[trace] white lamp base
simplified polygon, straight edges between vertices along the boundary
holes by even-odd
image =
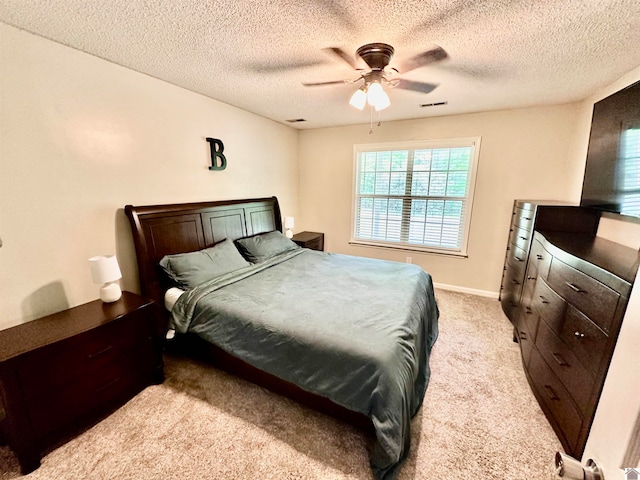
[[[287,229],[285,233],[285,236],[290,239],[293,237],[293,233],[291,229]]]
[[[122,292],[120,286],[118,282],[111,282],[103,285],[100,289],[100,298],[103,302],[108,303],[114,302],[121,298]]]

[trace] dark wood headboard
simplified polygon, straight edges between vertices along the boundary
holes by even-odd
[[[274,230],[282,231],[282,223],[279,205],[276,197],[268,198],[143,206],[125,205],[125,212],[131,224],[138,266],[141,294],[163,305],[165,287],[161,282],[158,263],[164,255],[196,251],[213,245],[227,238],[232,240]]]

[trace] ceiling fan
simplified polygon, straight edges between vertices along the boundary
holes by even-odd
[[[379,111],[390,106],[390,100],[383,87],[399,88],[424,93],[428,93],[437,87],[437,84],[410,80],[395,77],[417,68],[441,61],[448,57],[446,51],[438,46],[414,56],[396,67],[388,67],[394,54],[394,48],[390,45],[383,43],[369,43],[357,49],[355,59],[339,48],[328,48],[327,51],[333,54],[348,64],[359,73],[359,78],[330,81],[303,83],[304,86],[320,86],[337,84],[363,82],[359,89],[353,94],[349,103],[356,108],[362,110],[367,103]],[[357,60],[358,56],[370,69],[364,69],[359,66]]]

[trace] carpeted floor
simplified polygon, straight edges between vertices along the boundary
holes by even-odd
[[[367,449],[372,440],[356,429],[225,373],[189,360],[166,358],[166,383],[147,388],[115,413],[70,441],[51,451],[43,458],[41,467],[30,475],[21,478],[16,459],[7,447],[0,447],[0,479],[24,478],[30,480],[173,479],[187,480],[220,479],[282,479],[286,480],[319,479],[371,479]],[[496,300],[441,290],[436,293],[441,312],[440,335],[431,357],[432,376],[423,407],[412,422],[412,450],[399,475],[400,479],[456,480],[466,478],[489,480],[524,478],[550,480],[554,478],[553,465],[554,454],[561,446],[532,395],[523,373],[517,344],[512,342],[512,329]]]

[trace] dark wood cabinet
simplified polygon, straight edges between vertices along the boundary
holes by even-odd
[[[104,303],[98,300],[4,330],[0,331],[0,405],[4,411],[4,420],[0,423],[4,439],[17,455],[23,474],[38,468],[42,450],[50,443],[76,428],[89,424],[126,401],[148,385],[163,382],[161,329],[155,303],[129,292],[123,292],[122,299],[112,303]]]
[[[587,233],[535,230],[533,236],[520,301],[515,308],[517,315],[515,329],[521,348],[523,365],[533,392],[568,454],[578,458],[582,456],[615,345],[638,266],[638,251]]]
[[[597,211],[555,201],[523,200],[515,200],[513,207],[500,290],[500,300],[504,312],[515,326],[520,313],[521,298],[527,287],[526,274],[526,268],[529,258],[534,230],[574,232],[595,235],[598,226],[600,215]]]
[[[309,232],[305,231],[294,235],[292,239],[295,243],[302,247],[320,251],[324,251],[324,233],[314,232]]]

